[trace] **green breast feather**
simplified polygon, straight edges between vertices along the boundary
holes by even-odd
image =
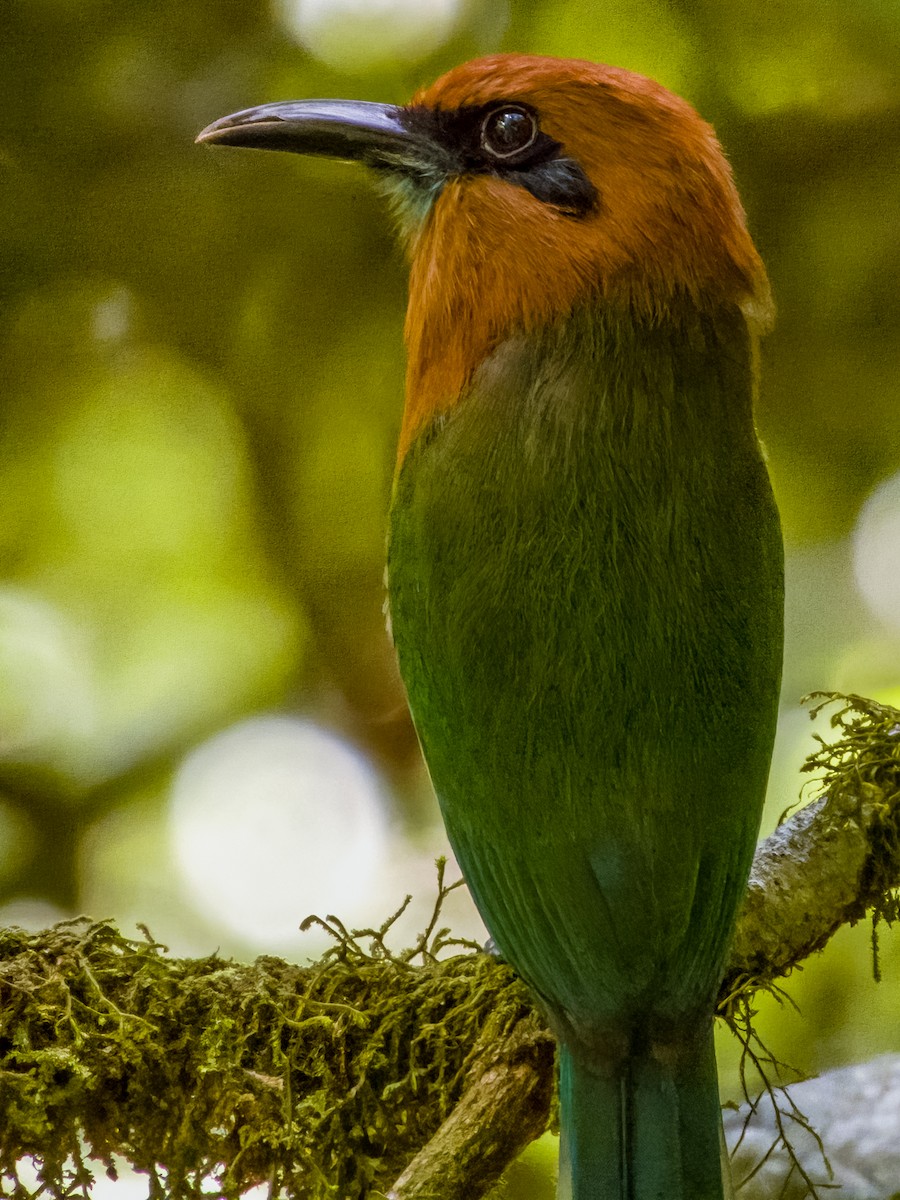
[[[505,956],[544,999],[558,1027],[575,1045],[643,1019],[688,1017],[707,1008],[716,986],[754,847],[767,776],[779,685],[782,627],[782,553],[778,519],[752,421],[751,349],[743,318],[735,311],[713,319],[689,312],[675,329],[614,322],[587,311],[540,335],[510,339],[482,366],[465,397],[417,438],[398,475],[391,515],[389,585],[393,631],[414,718],[455,852],[486,923]]]

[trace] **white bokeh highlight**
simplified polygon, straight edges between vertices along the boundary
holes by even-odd
[[[276,0],[276,11],[285,30],[320,61],[341,70],[362,71],[378,64],[400,61],[413,62],[426,58],[450,37],[459,23],[466,7],[465,0]]]
[[[0,588],[0,759],[18,762],[50,763],[76,772],[84,757],[84,747],[95,736],[101,695],[89,635],[82,623],[51,600],[26,587],[7,585]]]
[[[900,632],[900,472],[884,482],[872,492],[862,506],[853,534],[854,573],[857,586],[867,605],[874,614],[895,632]]]
[[[339,738],[310,721],[284,716],[266,716],[246,720],[209,739],[185,759],[173,783],[170,805],[170,830],[177,864],[198,910],[255,946],[274,952],[294,952],[300,944],[299,924],[307,915],[336,913],[348,924],[370,924],[374,899],[389,868],[390,833],[380,782],[364,758]]]

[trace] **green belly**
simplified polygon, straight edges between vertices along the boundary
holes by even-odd
[[[692,1014],[708,1005],[717,984],[754,847],[768,771],[780,673],[782,616],[781,547],[777,515],[749,415],[750,381],[743,330],[729,323],[730,355],[710,353],[722,330],[707,329],[707,345],[688,347],[651,332],[636,346],[633,376],[611,359],[594,325],[507,347],[445,420],[414,444],[397,480],[391,516],[389,583],[393,631],[412,711],[454,849],[480,911],[503,953],[543,998],[561,1025],[584,1039],[627,1022]]]

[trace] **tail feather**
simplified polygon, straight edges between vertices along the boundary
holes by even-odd
[[[611,1070],[587,1062],[564,1045],[560,1047],[561,1150],[558,1200],[729,1200],[730,1188],[723,1150],[721,1118],[712,1031],[687,1054],[682,1053],[674,1065],[646,1055],[633,1057]]]

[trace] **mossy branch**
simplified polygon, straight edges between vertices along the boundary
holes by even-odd
[[[793,966],[823,947],[842,924],[852,924],[871,912],[875,923],[900,917],[900,905],[895,890],[900,882],[900,711],[856,695],[816,693],[806,699],[821,701],[810,710],[813,718],[830,702],[840,705],[831,718],[831,727],[840,730],[840,738],[831,745],[816,734],[818,749],[808,756],[802,771],[816,775],[820,796],[781,824],[757,849],[721,995],[721,1002],[750,985],[753,990],[789,973]]]
[[[504,964],[454,941],[437,925],[445,888],[442,875],[436,916],[414,950],[393,955],[386,940],[397,913],[379,929],[350,933],[333,917],[323,923],[335,940],[331,950],[312,966],[299,967],[268,957],[244,967],[213,957],[194,961],[169,958],[152,938],[128,939],[107,922],[75,921],[35,935],[13,929],[0,933],[0,1168],[8,1195],[26,1196],[16,1163],[28,1155],[38,1164],[40,1187],[53,1198],[83,1193],[90,1184],[90,1158],[114,1172],[116,1155],[148,1175],[151,1196],[211,1197],[210,1178],[229,1200],[253,1184],[267,1180],[272,1195],[341,1200],[450,1200],[481,1197],[517,1153],[552,1122],[553,1041],[525,988]],[[842,735],[833,747],[821,742],[806,769],[822,773],[822,795],[761,843],[720,1001],[720,1015],[738,1024],[751,996],[821,947],[840,925],[872,912],[878,920],[896,918],[900,859],[900,713],[859,697],[828,697],[842,706],[832,721]],[[454,945],[470,952],[443,957]]]

